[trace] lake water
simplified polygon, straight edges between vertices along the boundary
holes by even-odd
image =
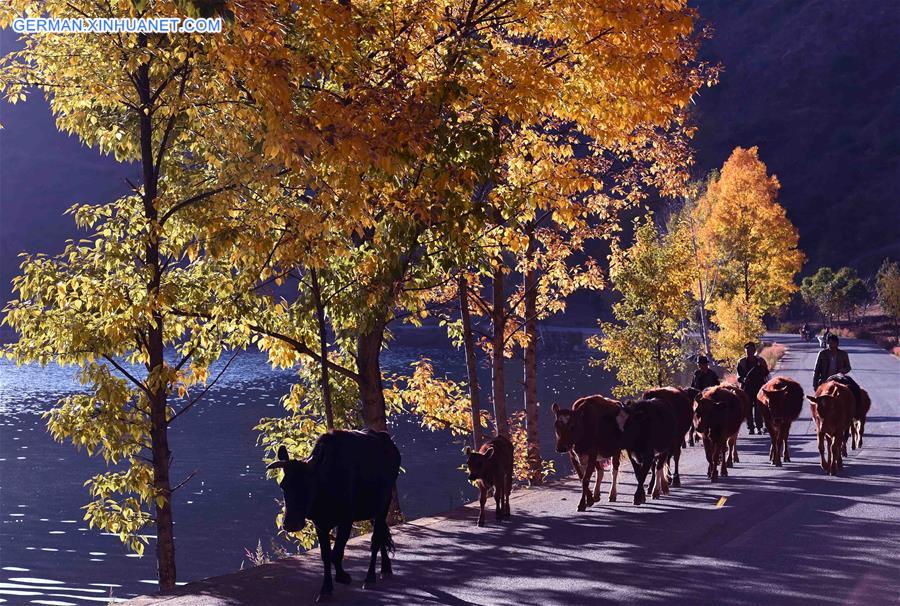
[[[22,366],[1,360],[0,369],[0,604],[96,604],[156,591],[154,537],[141,558],[127,552],[117,537],[87,529],[81,507],[89,500],[84,480],[105,469],[102,463],[67,445],[52,441],[39,414],[51,408],[58,397],[80,389],[72,368]],[[267,549],[277,530],[274,524],[280,491],[275,483],[267,480],[254,426],[261,417],[285,414],[279,403],[295,377],[289,370],[271,370],[263,354],[243,351],[202,402],[172,426],[170,442],[174,457],[172,477],[175,484],[196,469],[197,475],[173,497],[178,577],[181,583],[237,570],[245,559],[244,549],[254,549],[260,539]],[[443,511],[477,498],[477,493],[457,468],[463,461],[464,439],[421,429],[412,418],[392,418],[388,423],[403,457],[404,473],[397,484],[404,513],[410,519]],[[568,462],[553,452],[551,402],[567,405],[580,396],[607,390],[610,382],[605,372],[588,364],[589,353],[583,350],[565,354],[543,355],[539,370],[542,451],[557,461],[557,469],[568,470]],[[423,356],[431,358],[436,372],[460,380],[465,374],[463,354],[443,345],[394,347],[382,355],[385,373],[408,372],[409,364]],[[521,363],[508,362],[509,407],[521,408]],[[484,405],[488,405],[488,368],[481,375]]]

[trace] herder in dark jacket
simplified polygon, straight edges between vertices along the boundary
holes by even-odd
[[[848,355],[846,351],[839,349],[839,337],[834,334],[830,334],[827,339],[827,349],[822,350],[817,357],[813,379],[813,389],[832,378],[848,386],[858,401],[860,397],[860,387],[852,378],[846,375],[851,369]]]
[[[718,385],[720,381],[716,373],[709,368],[709,362],[707,357],[700,354],[697,358],[697,364],[698,368],[694,373],[691,387],[701,391],[706,388]]]
[[[851,366],[849,361],[849,357],[846,351],[839,349],[839,340],[838,336],[834,334],[830,334],[827,338],[827,348],[821,351],[818,355],[815,367],[813,379],[813,385],[814,389],[826,381],[833,375],[838,374],[845,374],[851,370]]]
[[[748,432],[753,436],[754,432],[754,425],[759,434],[763,434],[764,422],[757,396],[758,392],[768,379],[769,371],[767,364],[764,359],[756,355],[756,344],[748,341],[745,345],[746,356],[740,359],[737,366],[738,382],[751,401],[751,409],[747,417]]]

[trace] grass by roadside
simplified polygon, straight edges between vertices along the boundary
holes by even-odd
[[[764,346],[759,353],[759,354],[766,362],[770,371],[776,370],[780,363],[786,352],[786,346],[776,342]]]

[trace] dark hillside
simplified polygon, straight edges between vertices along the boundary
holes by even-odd
[[[782,182],[781,202],[800,231],[801,245],[809,257],[806,272],[824,264],[856,266],[865,273],[875,270],[885,256],[900,257],[900,56],[900,3],[892,0],[845,1],[841,0],[699,0],[697,4],[703,17],[714,24],[715,36],[706,46],[705,55],[724,64],[725,69],[718,87],[704,90],[698,101],[697,170],[704,172],[720,166],[734,147],[759,145],[762,158]]]

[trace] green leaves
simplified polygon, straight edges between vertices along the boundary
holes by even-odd
[[[691,309],[690,290],[691,286],[690,259],[691,253],[685,231],[675,224],[667,234],[659,232],[652,215],[636,220],[633,244],[626,250],[614,246],[611,259],[610,276],[613,286],[621,295],[621,300],[613,305],[613,313],[617,322],[600,322],[600,335],[589,337],[588,345],[605,353],[604,366],[615,371],[619,384],[612,390],[617,397],[632,397],[649,388],[669,384],[675,374],[683,365],[684,354],[682,340],[686,331],[686,321]]]

